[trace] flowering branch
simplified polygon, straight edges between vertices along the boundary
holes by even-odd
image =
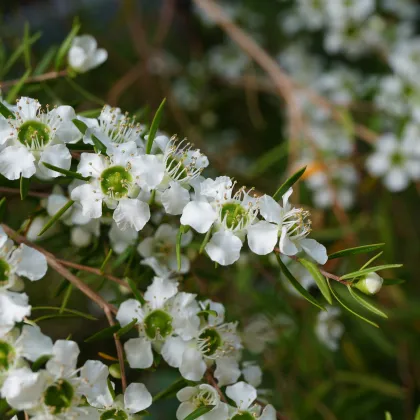
[[[25,80],[25,84],[42,82],[59,78],[64,77],[68,75],[68,70],[63,70],[61,71],[54,71],[35,76],[29,77]],[[0,89],[6,89],[11,87],[15,85],[21,81],[21,79],[15,79],[7,81],[1,82],[0,83]]]

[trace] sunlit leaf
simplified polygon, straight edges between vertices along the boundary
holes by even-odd
[[[155,115],[150,128],[147,139],[146,148],[146,154],[150,154],[156,134],[158,130],[162,116],[164,107],[166,102],[166,98],[164,98],[159,107]]]
[[[385,244],[384,243],[381,243],[377,244],[367,245],[351,248],[350,248],[336,252],[328,256],[329,261],[330,260],[332,259],[345,257],[359,254],[371,252],[378,249],[382,248]]]
[[[353,290],[351,286],[348,286],[349,291],[351,295],[359,304],[375,314],[384,318],[388,318],[388,317],[384,312],[380,310],[360,296]]]
[[[332,300],[330,291],[325,277],[321,274],[317,265],[303,258],[299,258],[298,260],[308,271],[314,279],[318,287],[322,294],[329,304],[332,304]]]
[[[39,236],[40,236],[46,232],[56,221],[60,219],[63,214],[75,203],[73,200],[68,200],[66,204],[59,210],[51,218],[45,225],[41,230],[38,235]]]
[[[279,200],[289,189],[291,187],[301,178],[304,173],[306,169],[306,166],[305,166],[295,173],[284,182],[274,194],[273,197],[275,200]]]
[[[352,272],[342,276],[341,277],[343,280],[348,279],[352,279],[358,277],[360,277],[366,274],[368,274],[372,272],[377,272],[383,270],[394,268],[398,268],[402,267],[402,264],[388,264],[386,265],[382,265],[363,269],[358,271]]]

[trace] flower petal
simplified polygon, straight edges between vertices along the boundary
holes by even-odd
[[[150,341],[143,338],[135,338],[127,341],[124,346],[128,362],[131,368],[136,368],[145,369],[151,367],[153,363],[153,356],[152,349]]]
[[[323,265],[327,262],[328,258],[327,253],[325,246],[317,242],[316,240],[312,239],[306,239],[308,238],[301,240],[300,244],[305,252],[317,262],[322,265]]]
[[[264,221],[260,221],[255,224],[249,227],[247,235],[249,248],[255,253],[259,255],[266,255],[272,252],[278,240],[278,226]]]
[[[34,325],[24,325],[20,336],[18,340],[19,347],[20,347],[22,352],[22,356],[31,361],[35,361],[40,357],[44,355],[48,355],[52,354],[53,343],[51,338],[43,334],[38,326]]]
[[[183,212],[181,218],[181,224],[190,226],[200,233],[204,233],[208,231],[216,219],[217,217],[217,213],[209,203],[202,201],[191,201],[184,207]]]
[[[281,207],[271,196],[265,195],[260,199],[260,213],[266,221],[278,224],[282,224],[282,214],[281,210],[283,209]]]
[[[189,192],[185,188],[181,187],[179,183],[175,182],[171,182],[170,187],[165,190],[161,195],[161,202],[165,209],[166,213],[173,215],[177,215],[182,214],[184,208],[190,200],[190,196]]]
[[[199,381],[203,376],[205,372],[207,367],[200,352],[194,348],[188,348],[184,352],[181,365],[179,369],[182,376],[186,379],[194,381]]]
[[[279,245],[281,253],[282,253],[289,256],[294,255],[298,253],[298,249],[295,244],[291,241],[287,233],[287,227],[283,227],[280,239]]]
[[[247,410],[256,399],[257,397],[257,393],[254,387],[242,381],[226,388],[226,395],[235,402],[239,410]]]
[[[123,198],[125,199],[120,200],[116,209],[115,209],[113,217],[118,226],[122,231],[128,228],[132,228],[136,230],[136,231],[140,231],[150,219],[150,209],[148,204],[142,201],[135,199]]]
[[[240,251],[242,247],[242,242],[239,238],[229,231],[219,231],[214,234],[208,244],[206,245],[205,249],[211,259],[219,264],[224,266],[232,264],[238,260],[240,256]]]
[[[135,299],[129,299],[120,304],[116,317],[122,327],[126,326],[136,318],[140,324],[143,320],[144,316],[144,312],[142,308],[140,303]]]
[[[164,359],[168,364],[170,366],[175,368],[179,368],[182,362],[183,354],[187,346],[187,342],[180,337],[170,337],[166,339],[166,340],[162,348],[161,353]]]
[[[36,250],[22,243],[19,248],[13,253],[12,259],[14,264],[16,264],[16,274],[26,277],[32,281],[38,280],[42,278],[46,273],[48,268],[46,258],[43,254]]]
[[[42,152],[38,166],[37,176],[44,179],[47,178],[55,178],[63,175],[60,173],[49,169],[44,166],[42,162],[48,163],[57,167],[67,170],[69,170],[71,165],[71,156],[70,152],[64,144],[54,144],[56,145],[49,146]]]
[[[26,178],[29,178],[36,173],[35,160],[33,155],[25,147],[17,146],[9,146],[2,150],[0,154],[0,173],[10,180],[14,180],[19,179],[21,175]]]
[[[127,388],[124,394],[124,401],[125,409],[131,414],[133,414],[146,409],[152,404],[152,397],[150,393],[147,389],[145,385],[141,383],[131,383]]]

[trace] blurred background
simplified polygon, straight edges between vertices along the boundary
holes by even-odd
[[[229,320],[239,319],[246,339],[257,344],[247,357],[262,365],[264,372],[260,394],[290,419],[384,419],[387,410],[397,419],[412,420],[420,401],[420,264],[419,183],[414,175],[400,189],[386,176],[396,164],[402,170],[406,167],[394,156],[380,175],[369,164],[384,133],[392,133],[397,143],[410,131],[412,148],[397,156],[406,160],[417,157],[420,55],[418,2],[403,0],[227,0],[217,2],[223,13],[245,32],[245,42],[237,42],[192,0],[15,0],[0,2],[0,80],[5,81],[22,78],[28,63],[18,51],[27,30],[31,37],[30,77],[48,73],[52,67],[45,57],[52,56],[72,28],[76,16],[81,24],[81,32],[93,35],[109,55],[104,65],[76,78],[54,78],[23,84],[8,97],[20,95],[35,97],[45,104],[70,104],[85,115],[98,115],[104,103],[134,114],[140,123],[149,124],[163,97],[168,98],[161,126],[163,131],[185,137],[210,158],[211,167],[206,176],[226,174],[261,193],[272,194],[289,175],[306,164],[308,168],[292,199],[311,212],[314,238],[325,244],[330,253],[348,247],[381,242],[387,243],[377,263],[404,263],[404,267],[397,272],[384,273],[384,277],[400,277],[406,283],[384,288],[374,299],[390,318],[376,320],[381,328],[376,328],[342,309],[320,316],[315,308],[293,293],[281,277],[277,265],[269,258],[258,258],[245,252],[235,267],[215,269],[205,258],[195,258],[192,271],[185,279],[185,289],[226,304]],[[41,327],[55,338],[71,336],[81,344],[85,358],[98,357],[98,352],[114,355],[113,340],[82,344],[106,320],[50,319],[42,321]],[[60,305],[65,285],[57,275],[49,273],[48,281],[26,285],[33,306]],[[17,194],[8,194],[7,223],[17,229],[30,216],[43,210],[38,197],[29,198],[23,207]],[[158,372],[131,373],[131,380],[142,379],[154,394],[176,380],[179,374],[162,366]],[[255,41],[279,67],[281,88],[247,48]],[[344,261],[332,260],[326,267],[336,274],[356,270],[370,258],[356,256]],[[178,403],[174,399],[160,402],[151,411],[151,419],[172,419]],[[68,228],[64,226],[52,237],[41,240],[44,247],[54,250],[68,243]],[[78,273],[117,301],[122,293],[96,277]],[[105,253],[102,239],[87,264],[100,266]],[[313,280],[295,267],[290,267],[298,279],[314,294]],[[141,287],[148,284],[147,274],[141,273],[135,256],[130,263]],[[71,294],[69,306],[85,310],[86,302],[79,293]],[[60,256],[71,259],[75,249],[67,245]],[[46,183],[34,186],[41,195],[52,190]],[[1,178],[0,185],[11,189],[19,186]],[[3,87],[4,98],[10,94],[11,87]]]

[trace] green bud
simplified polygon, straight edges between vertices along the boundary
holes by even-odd
[[[383,282],[383,280],[377,273],[373,272],[366,275],[357,282],[353,287],[357,288],[359,290],[363,293],[369,295],[373,295],[377,293],[381,289]]]

